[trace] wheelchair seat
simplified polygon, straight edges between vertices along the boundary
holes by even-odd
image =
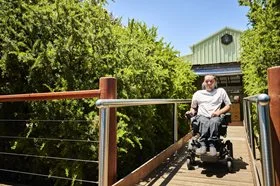
[[[221,136],[226,137],[228,124],[231,123],[231,114],[232,113],[228,112],[227,113],[220,115],[221,119],[221,123],[218,129],[218,133],[219,137]],[[191,127],[193,134],[194,137],[198,132],[199,134],[199,130],[198,126],[200,126],[194,123],[197,122],[195,118],[196,117],[194,114],[194,116],[187,114],[184,116],[189,119],[191,122]]]

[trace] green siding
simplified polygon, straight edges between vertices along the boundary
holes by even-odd
[[[227,27],[199,42],[191,47],[192,49],[193,54],[189,55],[188,54],[188,59],[190,59],[193,65],[204,65],[208,64],[225,63],[235,62],[239,61],[240,55],[240,36],[242,32],[238,30],[232,29]],[[226,45],[222,44],[221,42],[221,38],[224,34],[228,34],[232,35],[233,39],[233,40],[230,44]]]

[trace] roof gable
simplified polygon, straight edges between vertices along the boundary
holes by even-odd
[[[224,28],[219,31],[218,31],[204,39],[196,43],[191,46],[191,49],[193,49],[193,47],[201,44],[207,41],[212,38],[217,36],[218,35],[219,35],[224,32],[229,31],[234,32],[240,34],[243,32],[243,31],[235,29],[228,27],[226,27]]]
[[[193,65],[205,65],[223,63],[229,63],[236,62],[240,61],[240,53],[241,49],[240,42],[240,37],[242,33],[242,31],[233,29],[228,27],[226,27],[213,34],[201,41],[195,44],[191,47],[192,51],[192,55],[188,57],[188,60],[192,62]]]

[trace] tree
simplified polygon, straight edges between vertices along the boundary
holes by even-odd
[[[169,44],[165,43],[163,39],[158,40],[156,27],[148,28],[145,23],[137,22],[132,18],[124,28],[122,25],[114,27],[113,32],[118,40],[118,44],[117,49],[111,57],[114,58],[115,66],[115,73],[118,80],[118,96],[122,98],[189,98],[194,90],[193,82],[195,78],[194,74],[191,70],[190,64],[184,63],[181,59],[177,57],[177,52],[172,49]],[[118,125],[119,127],[126,126],[121,131],[123,136],[119,138],[120,154],[124,154],[119,160],[119,167],[130,167],[135,168],[171,144],[173,139],[172,120],[173,107],[169,106],[148,106],[150,107],[128,108],[119,109],[117,110],[126,116],[122,121],[124,125]],[[124,172],[120,172],[121,176],[126,174],[133,169],[127,170],[120,168]],[[137,158],[137,162],[133,161]]]
[[[267,93],[267,83],[267,68],[280,65],[280,18],[279,20],[280,12],[280,0],[252,0],[250,1],[240,1],[242,5],[246,5],[250,7],[248,15],[249,20],[251,24],[251,28],[244,32],[241,38],[241,45],[242,49],[241,56],[241,64],[243,75],[244,88],[247,95],[256,95],[262,93]],[[257,121],[257,110],[256,105],[253,109],[252,113],[254,132],[256,136],[259,136],[260,132],[259,126],[256,121]],[[257,141],[257,142],[260,147],[260,141]]]
[[[52,0],[39,0],[35,1],[15,0],[0,0],[0,50],[1,94],[7,94],[58,91],[74,90],[97,89],[99,78],[105,76],[113,76],[117,78],[118,84],[118,98],[189,98],[194,89],[193,82],[195,78],[190,66],[177,57],[177,52],[161,38],[157,39],[157,29],[148,27],[144,24],[131,20],[127,26],[120,25],[120,20],[111,16],[103,7],[106,1]],[[0,132],[9,132],[35,139],[8,141],[12,144],[11,151],[20,153],[37,154],[44,156],[58,156],[82,159],[94,159],[98,156],[97,145],[83,143],[79,142],[71,144],[64,140],[56,142],[41,140],[45,138],[68,138],[96,140],[98,132],[98,112],[95,106],[95,100],[87,99],[79,101],[73,100],[23,103],[19,104],[4,104],[1,115],[9,119],[20,119],[24,118],[26,122],[20,126],[26,132],[16,131],[12,128],[6,128]],[[139,163],[154,155],[171,143],[172,127],[172,108],[161,106],[146,106],[148,107],[118,109],[118,139],[121,176],[136,168]],[[54,180],[56,185],[81,184],[74,181],[77,179],[83,179],[96,180],[96,166],[87,166],[80,162],[76,163],[61,161],[57,162],[41,159],[34,160],[29,158],[25,165],[18,158],[13,165],[19,165],[18,168],[29,168],[29,171],[50,175],[62,176],[72,179],[72,181]],[[131,166],[123,164],[125,158],[131,160]],[[28,181],[29,177],[19,178]],[[163,136],[159,140],[158,136]]]
[[[99,78],[108,75],[113,75],[112,66],[106,58],[107,54],[114,51],[114,38],[111,31],[113,25],[110,17],[105,9],[94,1],[60,0],[52,1],[41,0],[35,1],[7,1],[1,0],[0,41],[1,94],[7,94],[58,91],[92,89],[97,89]],[[21,134],[27,137],[40,138],[52,137],[57,138],[95,139],[98,133],[98,127],[97,110],[94,105],[95,100],[89,100],[73,101],[67,100],[62,101],[9,104],[3,104],[2,116],[11,119],[25,119],[29,122],[22,126],[27,126],[26,132]],[[81,159],[97,159],[97,151],[96,144],[80,143],[71,144],[64,141],[59,142],[37,140],[31,141],[17,140],[12,147],[12,151],[48,156],[54,156],[71,157]],[[86,165],[62,161],[58,162],[39,159],[32,159],[13,164],[18,165],[16,170],[27,168],[32,172],[74,178],[81,178],[86,179],[97,175],[90,175],[84,170]],[[65,123],[46,123],[41,120],[58,120],[66,119]],[[57,181],[58,185],[68,184],[67,182]],[[76,120],[91,121],[77,124]],[[9,131],[15,130],[11,127]]]
[[[253,95],[265,92],[267,92],[267,68],[275,66],[280,65],[280,21],[279,17],[280,13],[280,0],[264,0],[262,1],[250,1],[250,3],[244,3],[244,1],[240,1],[242,5],[246,5],[250,7],[250,10],[248,14],[248,17],[251,24],[251,28],[245,31],[241,38],[241,45],[242,49],[241,56],[241,64],[243,75],[244,73],[243,79],[245,92],[249,95]]]

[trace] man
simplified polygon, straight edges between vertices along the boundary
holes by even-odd
[[[215,156],[217,152],[214,145],[216,140],[218,140],[218,128],[221,123],[220,115],[225,113],[229,111],[230,109],[231,102],[226,92],[223,88],[216,88],[217,83],[214,75],[205,75],[203,85],[203,90],[198,90],[193,96],[190,111],[187,112],[192,115],[196,115],[196,124],[198,128],[200,135],[200,140],[201,147],[195,150],[197,154],[202,154],[206,153],[206,146],[205,141],[208,140],[209,144],[209,155]],[[223,103],[225,105],[222,109],[221,107]]]

